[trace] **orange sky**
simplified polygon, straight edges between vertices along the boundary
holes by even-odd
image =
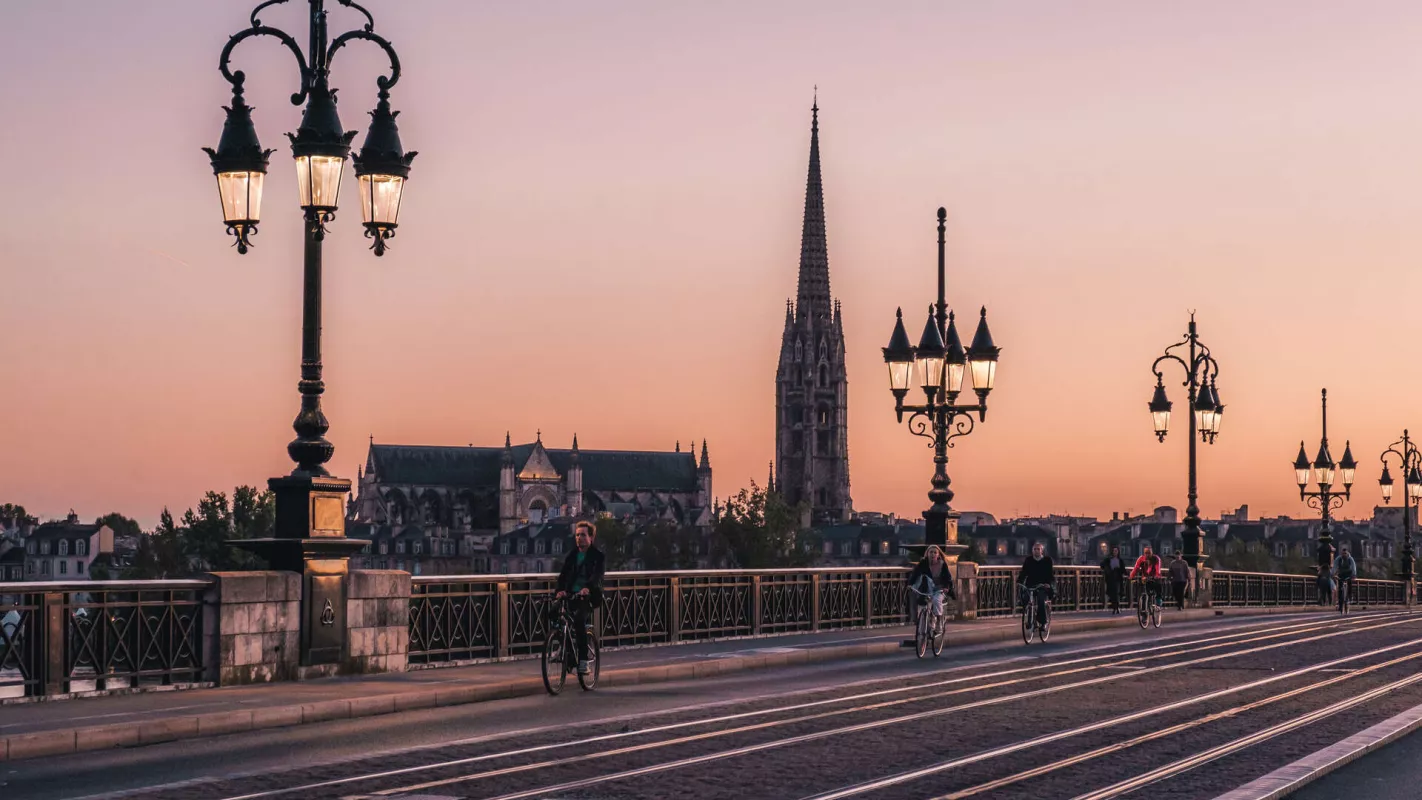
[[[934,209],[949,208],[950,302],[966,311],[986,302],[1002,358],[989,421],[951,453],[955,506],[1007,515],[1059,511],[1099,514],[1184,502],[1185,441],[1178,431],[1162,446],[1149,433],[1150,359],[1182,333],[1191,308],[1221,363],[1226,419],[1218,444],[1201,452],[1201,505],[1207,517],[1244,502],[1256,512],[1304,515],[1288,469],[1302,437],[1316,449],[1319,386],[1330,388],[1335,454],[1352,438],[1362,493],[1343,513],[1364,516],[1376,501],[1377,453],[1407,425],[1419,427],[1413,301],[1422,285],[1422,103],[1422,6],[1407,2],[1197,2],[1174,8],[1119,0],[1070,4],[896,3],[892,12],[851,1],[710,4],[371,0],[368,5],[407,67],[393,98],[407,148],[419,150],[391,253],[370,257],[351,193],[327,240],[325,371],[335,473],[352,478],[367,441],[495,445],[505,433],[594,448],[671,448],[676,440],[709,438],[718,495],[763,478],[773,447],[773,378],[785,298],[795,291],[812,85],[819,83],[832,290],[843,301],[849,350],[851,481],[856,508],[915,515],[925,507],[931,453],[895,422],[880,355],[899,304],[919,315],[934,291]],[[291,59],[274,43],[244,44],[237,57],[265,146],[276,147],[257,247],[241,258],[229,247],[203,145],[216,145],[228,92],[214,65],[227,35],[244,25],[249,2],[51,0],[10,9],[0,36],[0,143],[9,156],[0,200],[0,367],[0,498],[41,514],[125,512],[151,524],[163,505],[186,509],[203,492],[285,473],[298,376],[300,275],[299,215],[284,132],[297,126]],[[345,126],[362,129],[374,99],[378,54],[349,47],[335,66]],[[296,29],[299,9],[274,8],[263,21]]]

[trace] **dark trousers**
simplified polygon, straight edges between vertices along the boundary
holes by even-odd
[[[1178,610],[1183,610],[1187,582],[1183,581],[1173,581],[1171,585],[1173,598]]]
[[[1114,611],[1119,611],[1122,592],[1122,581],[1118,578],[1107,578],[1106,583],[1106,589],[1107,597],[1110,609]]]
[[[573,597],[569,599],[569,608],[574,626],[573,634],[579,662],[588,660],[589,640],[588,632],[592,622],[593,609],[590,601],[585,598]]]

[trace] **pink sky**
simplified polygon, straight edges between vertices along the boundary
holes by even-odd
[[[1329,386],[1336,456],[1348,437],[1360,462],[1359,495],[1343,513],[1364,516],[1377,500],[1377,453],[1418,418],[1415,298],[1422,287],[1422,102],[1422,7],[1410,2],[964,3],[757,2],[710,4],[372,0],[367,4],[406,65],[394,98],[407,148],[419,150],[391,253],[369,256],[351,193],[327,241],[325,359],[335,474],[353,478],[369,434],[384,443],[497,444],[504,435],[602,448],[654,449],[709,438],[718,495],[764,477],[773,449],[773,378],[785,298],[795,291],[812,85],[819,84],[832,289],[843,302],[849,350],[851,482],[856,508],[916,515],[925,507],[930,452],[895,422],[880,355],[899,304],[917,321],[934,291],[934,210],[949,208],[949,300],[964,311],[985,303],[1003,356],[989,421],[951,453],[955,506],[1007,515],[1059,511],[1099,514],[1184,502],[1185,441],[1178,430],[1162,447],[1149,432],[1150,360],[1183,332],[1190,308],[1223,366],[1220,390],[1229,409],[1218,444],[1201,452],[1201,505],[1207,516],[1246,502],[1257,512],[1305,515],[1288,469],[1301,437],[1317,448],[1319,386]],[[300,220],[284,133],[297,125],[292,60],[274,42],[246,43],[237,52],[264,145],[276,148],[257,246],[244,258],[229,247],[203,146],[216,144],[229,91],[214,66],[226,36],[244,26],[251,2],[51,0],[10,9],[0,35],[6,178],[0,197],[0,366],[0,497],[45,516],[120,510],[150,524],[164,505],[186,509],[205,491],[285,473],[299,375]],[[374,48],[350,47],[335,65],[345,127],[363,130],[380,64]],[[297,30],[303,3],[264,11],[264,22]],[[337,7],[332,22],[360,19]]]

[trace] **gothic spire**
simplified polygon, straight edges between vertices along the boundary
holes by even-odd
[[[812,109],[812,128],[803,224],[797,298],[797,311],[800,317],[827,318],[831,314],[829,272],[826,239],[826,230],[818,135],[818,111],[817,97]]]
[[[700,469],[707,469],[710,467],[707,443],[705,439],[703,439],[701,448],[700,463]]]

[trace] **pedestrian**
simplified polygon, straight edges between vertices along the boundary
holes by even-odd
[[[1333,589],[1333,582],[1330,567],[1320,564],[1317,568],[1318,574],[1316,579],[1318,594],[1318,604],[1321,606],[1331,605]]]
[[[1178,610],[1183,611],[1186,589],[1189,583],[1190,575],[1188,564],[1183,560],[1183,555],[1177,552],[1174,559],[1168,567],[1168,572],[1171,583],[1172,595]]]
[[[1124,560],[1121,556],[1119,546],[1112,546],[1108,557],[1102,561],[1100,567],[1103,573],[1106,593],[1110,609],[1113,614],[1119,614],[1121,597],[1127,569]]]

